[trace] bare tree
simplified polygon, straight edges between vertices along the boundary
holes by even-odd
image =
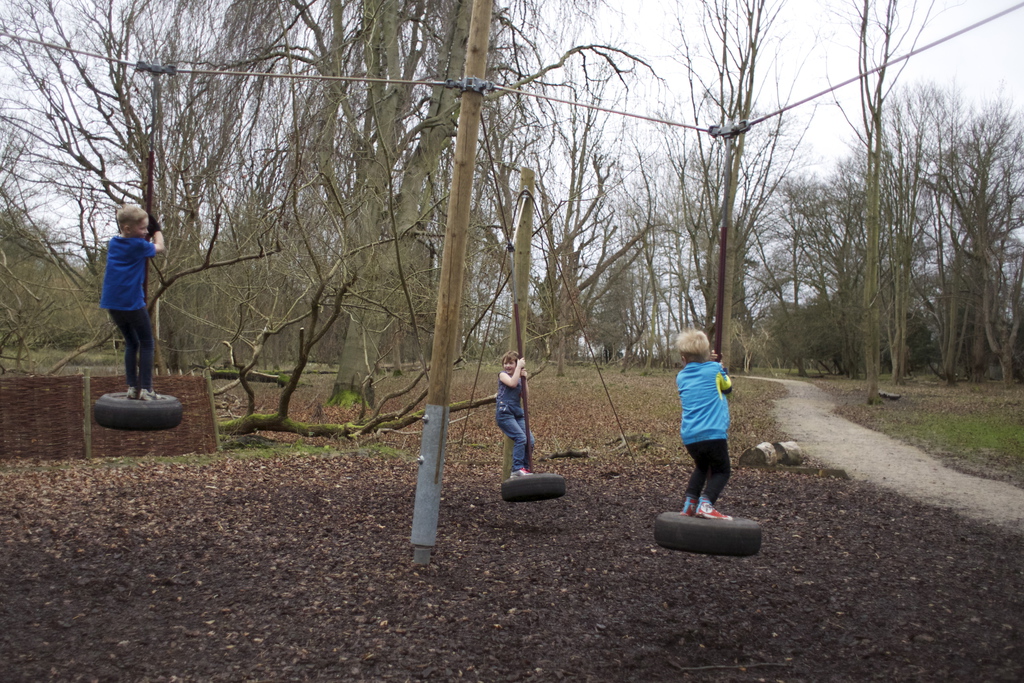
[[[762,52],[768,48],[781,3],[768,0],[702,0],[700,7],[702,35],[696,40],[681,30],[683,48],[680,56],[691,75],[690,87],[694,119],[709,118],[722,124],[739,123],[752,118],[758,94],[763,84],[760,69]],[[778,117],[764,123],[766,130],[755,133],[756,143],[749,156],[746,149],[751,133],[737,136],[731,169],[725,169],[732,189],[727,210],[734,218],[727,245],[722,307],[723,361],[728,362],[731,351],[734,308],[744,304],[744,265],[752,231],[785,172],[776,167],[783,121]],[[708,310],[714,310],[717,297],[717,259],[712,258],[719,239],[715,230],[721,223],[721,174],[711,159],[712,149],[699,139],[694,150],[676,165],[681,171],[686,170],[691,179],[688,190],[693,208],[685,212],[690,229],[694,257],[705,261],[709,276],[700,284]],[[713,66],[705,77],[701,64],[707,59]],[[680,4],[680,15],[688,10]]]
[[[924,88],[901,94],[886,111],[885,126],[896,134],[886,137],[882,163],[880,211],[887,239],[883,241],[888,246],[883,261],[883,272],[887,272],[888,296],[882,296],[889,301],[889,345],[893,383],[904,384],[909,368],[908,327],[913,292],[912,285],[914,267],[918,262],[922,233],[929,205],[925,197],[929,164],[927,156],[930,134],[929,129],[934,119],[932,108],[936,95],[932,88]]]
[[[944,154],[935,179],[936,188],[946,209],[951,243],[956,249],[958,262],[963,264],[973,334],[968,342],[970,375],[973,381],[981,381],[987,374],[989,351],[999,360],[1006,381],[1012,382],[1015,370],[1013,356],[1020,325],[1021,299],[1021,241],[1017,231],[1024,206],[1024,136],[1021,132],[1021,116],[1011,112],[1006,103],[997,101],[973,116],[955,131],[955,137]]]
[[[862,77],[860,81],[861,127],[858,131],[866,150],[865,190],[866,199],[865,228],[867,250],[865,264],[864,297],[864,345],[867,382],[866,401],[871,404],[880,401],[878,386],[881,361],[880,300],[879,284],[880,256],[882,151],[884,143],[884,105],[894,77],[887,82],[888,64],[904,42],[911,42],[928,18],[932,6],[929,2],[921,23],[917,23],[918,3],[912,3],[908,11],[896,0],[857,0],[854,19],[858,38],[858,66]]]

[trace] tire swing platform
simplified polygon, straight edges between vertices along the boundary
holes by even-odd
[[[175,396],[159,395],[159,399],[148,401],[128,398],[127,392],[103,394],[93,405],[93,416],[97,423],[104,427],[111,429],[139,431],[147,431],[171,429],[181,424],[183,411],[180,401]]]
[[[560,475],[549,473],[536,473],[531,475],[506,479],[501,485],[501,495],[503,500],[507,502],[532,502],[557,498],[565,495],[565,479]]]
[[[735,517],[731,520],[714,520],[685,516],[676,511],[663,513],[656,518],[654,528],[655,541],[660,546],[668,549],[701,554],[737,556],[750,556],[759,552],[761,544],[761,528],[754,520]]]

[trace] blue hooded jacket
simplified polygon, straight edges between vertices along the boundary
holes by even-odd
[[[730,421],[729,407],[726,395],[731,392],[732,383],[724,367],[717,361],[689,362],[677,375],[676,381],[682,408],[681,435],[684,444],[690,444],[709,440],[726,439]]]

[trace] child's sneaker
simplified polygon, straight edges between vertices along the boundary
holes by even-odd
[[[715,510],[711,503],[707,501],[701,501],[701,502],[697,509],[696,514],[698,518],[722,520],[731,520],[732,516],[725,515]]]
[[[161,399],[162,397],[158,394],[151,390],[145,389],[141,389],[139,395],[139,399],[145,401],[152,401]]]
[[[511,477],[521,477],[530,475],[534,474],[532,472],[524,468],[515,470],[511,473]]]
[[[138,392],[137,388],[133,387],[129,387],[126,393],[127,399],[135,399],[139,398]]]
[[[680,514],[684,516],[688,516],[691,517],[695,516],[697,508],[697,502],[694,498],[687,497],[684,502],[683,508]]]

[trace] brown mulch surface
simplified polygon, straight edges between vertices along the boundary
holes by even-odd
[[[61,470],[6,472],[0,478],[0,678],[4,681],[279,681],[316,679],[356,681],[917,681],[959,680],[1018,681],[1024,679],[1024,541],[1021,536],[887,494],[865,483],[739,469],[719,503],[723,511],[757,520],[764,530],[761,553],[744,559],[665,551],[653,542],[653,522],[658,513],[678,507],[688,468],[684,463],[633,462],[628,456],[540,462],[537,469],[564,474],[568,491],[563,499],[510,505],[499,500],[497,468],[449,456],[437,545],[429,565],[413,564],[410,534],[417,465],[408,459],[335,453],[267,458],[221,458],[205,465],[150,462],[115,469],[77,464]]]

